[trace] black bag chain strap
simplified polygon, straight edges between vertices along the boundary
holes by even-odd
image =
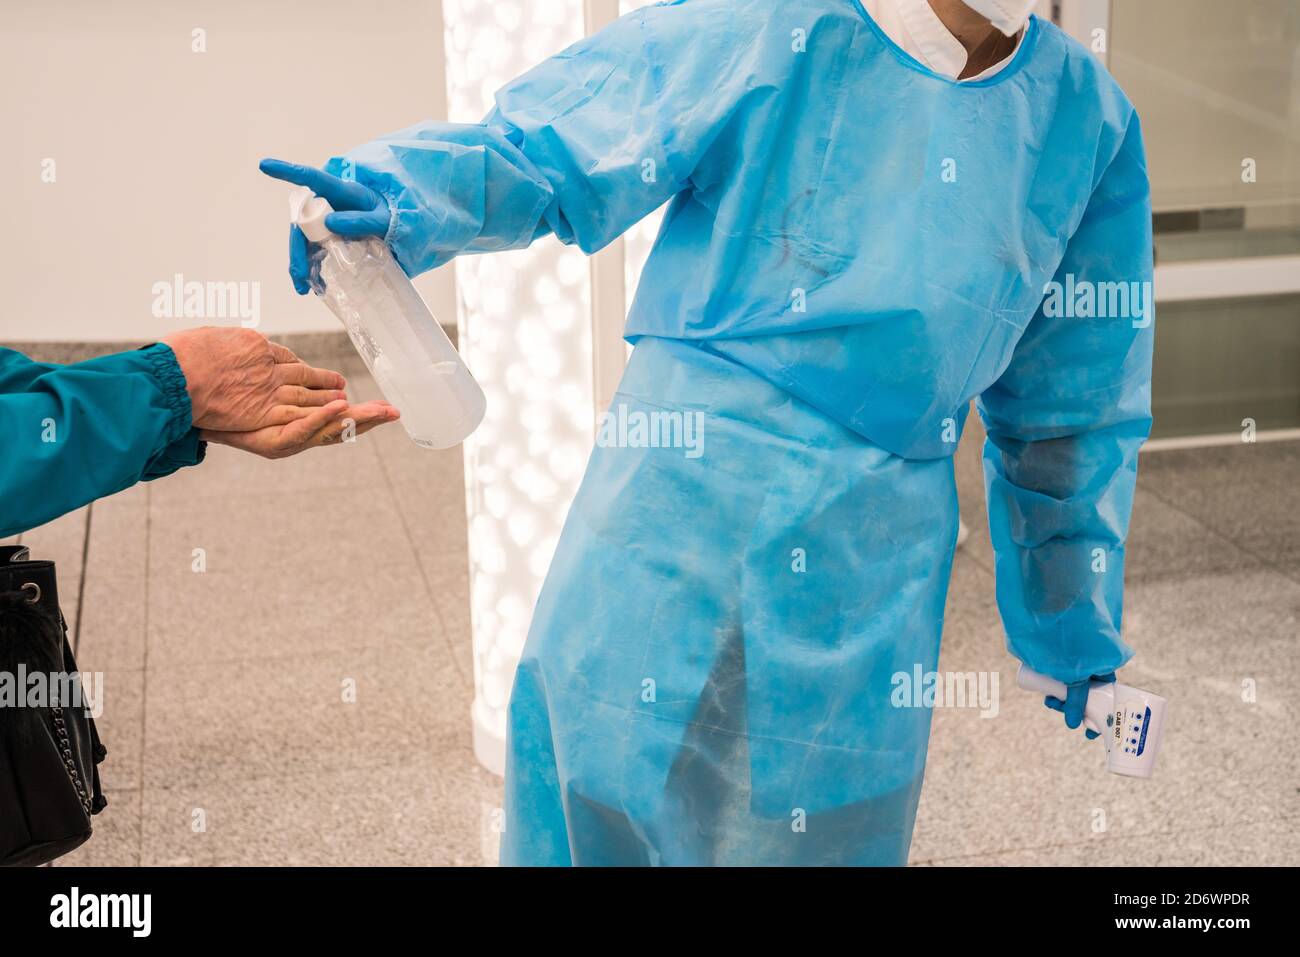
[[[70,782],[73,786],[88,817],[92,814],[92,800],[77,769],[73,758],[72,747],[61,707],[50,707],[58,746]]]

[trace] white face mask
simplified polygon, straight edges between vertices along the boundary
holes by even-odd
[[[967,6],[986,18],[1006,36],[1015,36],[1027,23],[1030,13],[1036,5],[1036,0],[963,0]]]

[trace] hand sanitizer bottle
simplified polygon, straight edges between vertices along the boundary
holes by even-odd
[[[382,238],[347,239],[330,232],[324,225],[325,216],[333,211],[328,202],[302,187],[291,194],[291,219],[316,246],[312,257],[310,281],[314,290],[343,324],[351,341],[386,399],[401,411],[400,421],[416,445],[433,449],[449,448],[465,440],[481,422],[486,408],[485,395]]]

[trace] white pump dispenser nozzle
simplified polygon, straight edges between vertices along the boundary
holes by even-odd
[[[315,195],[311,190],[304,187],[292,192],[289,197],[291,222],[298,226],[310,241],[318,243],[333,235],[325,226],[324,221],[326,216],[334,211],[328,201]]]

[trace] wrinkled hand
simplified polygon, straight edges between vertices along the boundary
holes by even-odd
[[[1064,700],[1051,696],[1045,698],[1044,703],[1047,708],[1064,713],[1066,726],[1072,730],[1078,728],[1083,722],[1089,687],[1092,681],[1107,683],[1117,681],[1114,672],[1103,675],[1096,675],[1089,679],[1073,683],[1067,686],[1067,696]],[[1085,728],[1085,734],[1088,739],[1095,739],[1100,733]]]
[[[283,425],[270,425],[251,431],[238,432],[201,430],[200,437],[206,441],[226,445],[272,459],[283,458],[311,448],[348,441],[384,423],[398,420],[400,412],[382,399],[357,405],[350,405],[345,401],[335,401],[312,410],[303,416]]]
[[[270,341],[253,329],[227,327],[204,327],[176,332],[161,340],[171,348],[184,374],[191,402],[193,426],[203,429],[242,432],[287,425],[312,410],[344,398],[345,379],[339,373],[306,365],[288,349]]]

